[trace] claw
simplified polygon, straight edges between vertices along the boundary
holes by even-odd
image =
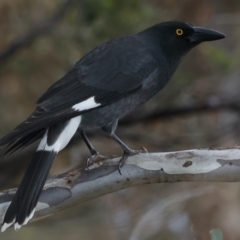
[[[118,171],[120,175],[122,175],[121,171],[120,167],[121,169],[120,164],[119,162],[118,167]]]
[[[143,147],[141,147],[140,150],[134,150],[130,149],[129,151],[124,151],[124,153],[121,159],[119,160],[118,169],[119,174],[122,175],[121,170],[121,169],[124,165],[129,156],[138,155],[136,154],[144,153],[148,153],[147,149]]]
[[[132,156],[133,155],[128,155],[125,151],[121,159],[119,160],[118,169],[119,174],[122,175],[121,170],[121,169],[124,165],[126,160],[127,160],[128,156]]]
[[[89,171],[90,170],[89,167],[92,163],[92,159],[93,155],[87,159],[86,162],[86,170]]]
[[[86,170],[88,171],[90,170],[89,167],[91,165],[98,160],[101,161],[99,160],[104,160],[107,158],[104,156],[99,154],[99,152],[96,152],[96,153],[90,156],[86,161]]]
[[[148,151],[145,147],[141,147],[139,151],[141,152],[139,153],[148,153]]]

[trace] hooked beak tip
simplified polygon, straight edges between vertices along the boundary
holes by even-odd
[[[205,28],[198,27],[194,27],[194,32],[192,36],[189,38],[190,42],[195,43],[200,43],[206,41],[212,41],[219,40],[225,38],[225,35],[223,33],[213,30]]]

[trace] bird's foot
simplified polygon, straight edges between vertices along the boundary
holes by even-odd
[[[133,156],[141,153],[148,153],[147,149],[143,147],[142,146],[139,150],[135,150],[129,149],[129,151],[124,151],[124,153],[122,157],[119,161],[118,168],[119,174],[122,175],[121,173],[121,169],[124,165],[129,156]]]
[[[95,153],[90,156],[92,157],[89,157],[86,161],[86,169],[89,170],[89,166],[93,164],[95,162],[96,162],[107,159],[108,158],[104,156],[99,154],[99,152],[95,151]]]

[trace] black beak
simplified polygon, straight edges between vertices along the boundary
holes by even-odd
[[[221,39],[226,37],[225,36],[225,35],[221,33],[214,30],[199,27],[195,27],[194,25],[193,30],[194,28],[194,32],[190,38],[189,36],[189,38],[190,43],[200,43],[206,41],[212,41]]]

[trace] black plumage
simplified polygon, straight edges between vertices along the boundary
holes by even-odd
[[[99,128],[108,133],[123,149],[124,153],[123,160],[140,151],[132,150],[121,141],[114,133],[119,119],[149,99],[161,90],[168,82],[186,53],[201,42],[222,39],[225,35],[212,30],[197,27],[191,24],[176,21],[158,24],[134,35],[126,36],[111,40],[96,47],[75,64],[72,70],[48,89],[37,101],[37,108],[29,118],[0,140],[0,145],[6,153],[10,153],[28,145],[40,138],[42,139],[35,155],[19,188],[12,202],[5,215],[2,231],[14,223],[16,230],[26,223],[32,217],[39,196],[55,156],[60,150],[64,148],[78,129],[82,137],[94,158],[98,153],[88,140],[84,130]]]

